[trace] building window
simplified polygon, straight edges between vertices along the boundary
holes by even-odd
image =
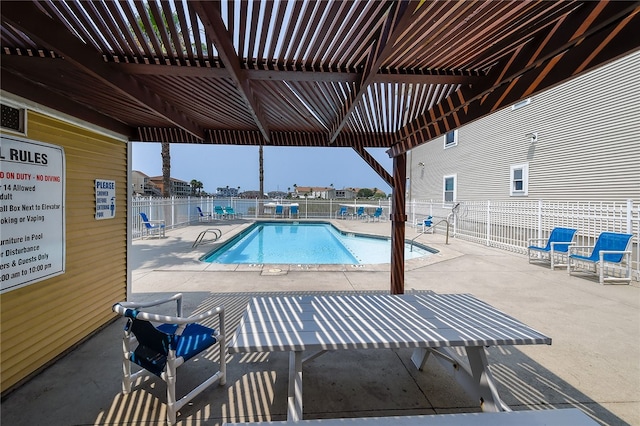
[[[447,148],[458,145],[458,133],[457,129],[452,131],[448,132],[444,135],[444,148]]]
[[[527,98],[512,105],[511,109],[514,110],[516,110],[528,105],[531,103],[531,98]]]
[[[451,202],[455,201],[456,197],[456,175],[452,175],[448,176],[443,176],[443,202]]]
[[[510,196],[528,196],[528,164],[520,164],[518,165],[512,165],[510,168]]]

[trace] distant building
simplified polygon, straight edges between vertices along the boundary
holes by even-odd
[[[299,198],[317,198],[326,199],[330,198],[329,195],[329,191],[333,190],[333,188],[321,187],[310,187],[296,186],[292,195],[292,197]]]
[[[240,188],[235,187],[235,188],[226,186],[228,187],[218,187],[216,191],[216,197],[222,197],[226,198],[231,197],[238,197],[239,189]]]
[[[191,187],[189,183],[175,178],[170,178],[171,185],[170,194],[172,196],[191,196]],[[149,181],[159,190],[161,196],[164,192],[164,185],[162,176],[157,176],[153,177],[149,177]]]
[[[281,198],[285,198],[289,195],[287,192],[281,191],[271,191],[267,193],[268,197],[269,198],[276,199]]]
[[[131,178],[132,188],[134,195],[149,196],[162,196],[161,190],[151,181],[149,176],[139,171],[133,170],[131,174]]]
[[[352,199],[356,198],[358,190],[354,188],[333,189],[333,187],[329,192],[329,198],[336,199]]]

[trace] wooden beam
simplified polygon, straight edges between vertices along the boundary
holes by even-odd
[[[220,14],[220,10],[216,6],[214,2],[206,1],[195,1],[188,4],[195,10],[203,24],[207,35],[215,46],[219,53],[220,58],[227,68],[229,74],[245,103],[257,126],[266,141],[269,142],[270,138],[267,122],[257,100],[253,94],[248,79],[244,78],[240,60],[232,43],[231,36],[227,30]]]
[[[122,73],[104,61],[102,54],[72,35],[62,23],[48,17],[32,2],[8,2],[2,6],[2,16],[5,21],[26,34],[37,44],[54,51],[63,57],[67,61],[98,80],[123,97],[150,111],[199,138],[204,138],[204,130],[184,114],[171,105],[130,76]]]
[[[414,11],[419,7],[419,3],[404,0],[397,3],[393,3],[388,12],[389,15],[378,37],[377,42],[372,48],[361,79],[360,83],[357,87],[357,92],[347,100],[330,135],[330,142],[333,143],[342,129],[346,124],[350,115],[364,96],[367,90],[368,86],[374,82],[379,69],[383,62],[393,50],[395,43],[411,24]]]
[[[640,38],[631,36],[629,40],[622,40],[620,36],[616,38],[627,50],[618,49],[609,42],[610,50],[600,48],[600,42],[589,43],[590,38],[607,40],[613,31],[623,34],[633,32],[633,23],[637,23],[636,12],[639,3],[617,2],[588,2],[580,8],[557,23],[551,31],[539,32],[527,43],[492,69],[481,84],[462,87],[454,94],[399,131],[397,135],[398,142],[388,152],[391,157],[405,152],[425,142],[515,102],[534,93],[547,89],[578,73],[549,72],[550,68],[571,69],[576,56],[566,54],[574,49],[582,67],[580,73],[585,72],[609,61],[622,54],[634,50],[629,44],[640,44]],[[514,90],[519,80],[531,83],[527,88]],[[532,84],[532,77],[544,71],[546,76]],[[591,48],[598,48],[599,55],[595,56],[591,55]],[[585,59],[592,56],[594,57],[585,66]],[[513,95],[518,92],[521,97]],[[620,25],[627,30],[620,29]]]
[[[393,178],[375,158],[361,146],[359,145],[357,146],[353,146],[354,151],[376,172],[389,186],[393,186]]]
[[[405,245],[406,221],[407,219],[405,207],[406,197],[406,154],[401,154],[393,158],[393,174],[391,218],[391,231],[390,290],[391,294],[404,294],[404,272],[405,260],[404,255]]]

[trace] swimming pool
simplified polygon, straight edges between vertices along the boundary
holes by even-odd
[[[223,245],[210,252],[201,258],[203,262],[232,264],[353,264],[351,265],[390,263],[391,249],[391,241],[387,238],[366,236],[342,232],[329,223],[321,222],[257,222]],[[405,243],[405,259],[427,256],[436,251],[422,245],[414,244],[413,250]]]

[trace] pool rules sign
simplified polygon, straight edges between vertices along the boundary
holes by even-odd
[[[0,139],[0,275],[1,293],[31,284],[64,273],[65,267],[65,218],[64,211],[65,189],[65,159],[63,147],[2,135]]]

